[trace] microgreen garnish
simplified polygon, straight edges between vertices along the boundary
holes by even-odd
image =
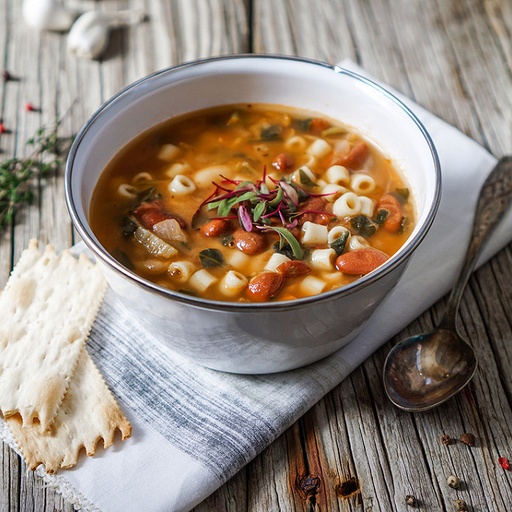
[[[255,182],[228,179],[222,176],[222,183],[215,183],[217,190],[201,205],[200,210],[203,206],[209,211],[215,211],[217,218],[237,219],[241,227],[246,231],[258,230],[262,232],[274,231],[279,235],[281,248],[285,243],[289,245],[294,257],[301,260],[304,254],[300,244],[290,230],[298,226],[298,217],[309,210],[300,211],[300,203],[313,195],[288,179],[276,180],[267,176],[265,169],[262,178]],[[267,179],[271,181],[272,189],[267,184]],[[195,212],[194,217],[198,217],[199,212]]]
[[[285,242],[290,246],[292,253],[295,258],[300,260],[303,259],[304,255],[302,248],[300,244],[290,231],[285,228],[278,227],[272,226],[267,229],[273,230],[279,234],[280,238],[280,248],[282,248]]]

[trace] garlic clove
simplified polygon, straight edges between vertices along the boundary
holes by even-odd
[[[97,59],[101,56],[108,46],[110,31],[110,22],[108,18],[99,11],[90,11],[83,14],[75,21],[70,30],[68,36],[67,43],[68,51],[78,57],[93,59]]]
[[[22,14],[26,24],[39,30],[62,31],[67,31],[72,25],[76,17],[76,13],[66,9],[62,5],[58,0],[24,0],[22,6]]]

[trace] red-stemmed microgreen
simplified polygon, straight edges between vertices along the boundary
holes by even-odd
[[[290,180],[284,178],[277,180],[267,175],[265,168],[262,178],[254,182],[248,181],[234,180],[221,176],[221,183],[214,183],[215,191],[201,205],[194,218],[198,216],[200,210],[204,207],[209,211],[215,211],[215,218],[236,218],[243,229],[247,231],[259,230],[261,232],[275,231],[280,236],[280,245],[288,244],[296,258],[302,259],[304,253],[298,241],[290,231],[298,225],[297,217],[309,211],[309,210],[300,211],[300,203],[313,195]],[[266,180],[270,180],[274,186],[270,189]]]

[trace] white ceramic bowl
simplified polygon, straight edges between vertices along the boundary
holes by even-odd
[[[293,369],[316,361],[334,352],[354,338],[369,317],[398,281],[412,254],[424,237],[433,221],[440,197],[440,169],[437,155],[431,139],[418,119],[396,98],[372,82],[351,72],[318,62],[295,58],[265,55],[240,55],[192,62],[158,72],[131,85],[104,104],[81,130],[72,146],[66,168],[66,196],[71,217],[76,228],[101,265],[111,286],[139,322],[153,335],[171,348],[203,365],[220,370],[239,373],[267,373]],[[210,301],[167,290],[141,278],[120,264],[101,245],[88,223],[90,201],[99,176],[107,164],[120,149],[142,132],[174,116],[212,106],[247,102],[280,104],[325,114],[354,127],[381,147],[402,171],[413,193],[417,208],[417,225],[405,245],[376,271],[343,288],[316,296],[287,302],[249,304]]]

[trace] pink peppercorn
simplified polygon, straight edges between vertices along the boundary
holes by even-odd
[[[506,470],[510,470],[510,463],[508,459],[504,457],[500,457],[499,459],[498,457],[498,462],[501,466],[502,468]]]

